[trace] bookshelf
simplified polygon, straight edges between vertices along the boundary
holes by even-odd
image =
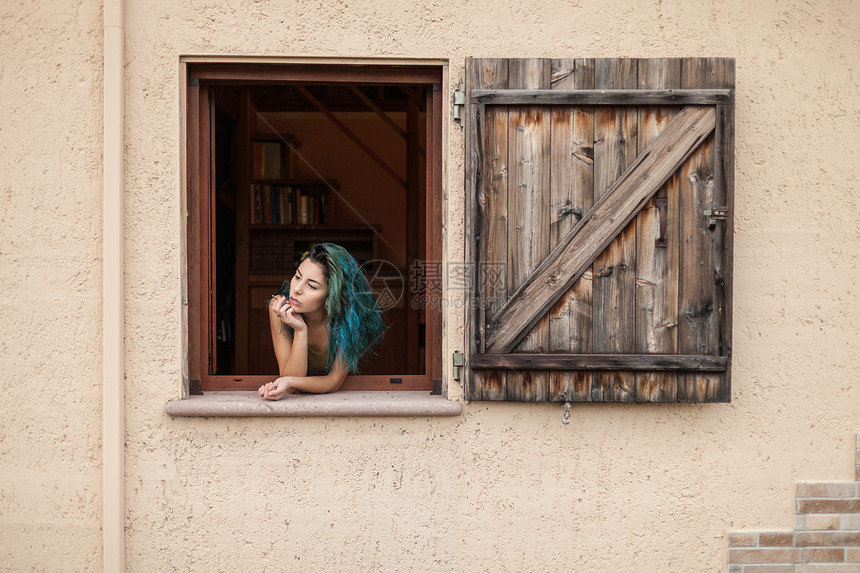
[[[254,179],[251,184],[250,192],[251,198],[251,225],[327,224],[331,222],[331,216],[329,212],[329,191],[334,188],[335,183],[320,181],[303,181],[287,179],[267,180]]]

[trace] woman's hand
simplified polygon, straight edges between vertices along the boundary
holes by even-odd
[[[260,387],[258,392],[261,397],[271,400],[279,400],[286,392],[297,393],[300,391],[291,387],[290,383],[292,379],[291,377],[282,377]]]
[[[288,299],[283,295],[275,295],[270,304],[270,308],[278,318],[280,320],[289,326],[295,331],[300,331],[306,329],[306,324],[301,314],[295,313]]]

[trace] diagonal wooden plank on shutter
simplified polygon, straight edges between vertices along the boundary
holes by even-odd
[[[508,353],[584,271],[689,156],[709,135],[715,128],[715,113],[713,107],[686,107],[678,115],[635,161],[630,167],[535,270],[491,320],[488,325],[485,351],[489,353]]]

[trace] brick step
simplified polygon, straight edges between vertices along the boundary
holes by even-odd
[[[728,553],[729,573],[860,573],[860,433],[856,438],[855,463],[855,482],[797,482],[795,493],[795,529],[791,531],[729,531],[728,536]]]

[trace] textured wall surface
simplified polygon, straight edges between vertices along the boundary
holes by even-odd
[[[851,456],[860,408],[860,337],[858,195],[860,12],[856,1],[802,2],[530,2],[510,0],[395,2],[390,0],[247,2],[130,0],[126,9],[126,552],[129,571],[357,570],[472,571],[494,570],[725,571],[728,530],[793,528],[794,481],[852,480]],[[567,427],[559,405],[465,403],[462,417],[451,419],[170,419],[163,404],[181,394],[180,57],[184,55],[232,55],[429,58],[448,60],[451,90],[461,81],[465,57],[727,56],[737,58],[737,142],[733,402],[719,405],[575,405]],[[0,11],[0,101],[5,112],[0,131],[0,358],[4,371],[0,417],[0,569],[54,571],[100,571],[101,245],[101,7],[85,2],[4,3]],[[458,125],[446,120],[446,259],[463,258],[463,136]],[[446,315],[445,353],[463,347],[463,314],[451,308]]]
[[[0,3],[0,280],[0,512],[0,571],[87,571],[101,568],[101,254],[102,30],[100,5],[92,2],[18,2]]]

